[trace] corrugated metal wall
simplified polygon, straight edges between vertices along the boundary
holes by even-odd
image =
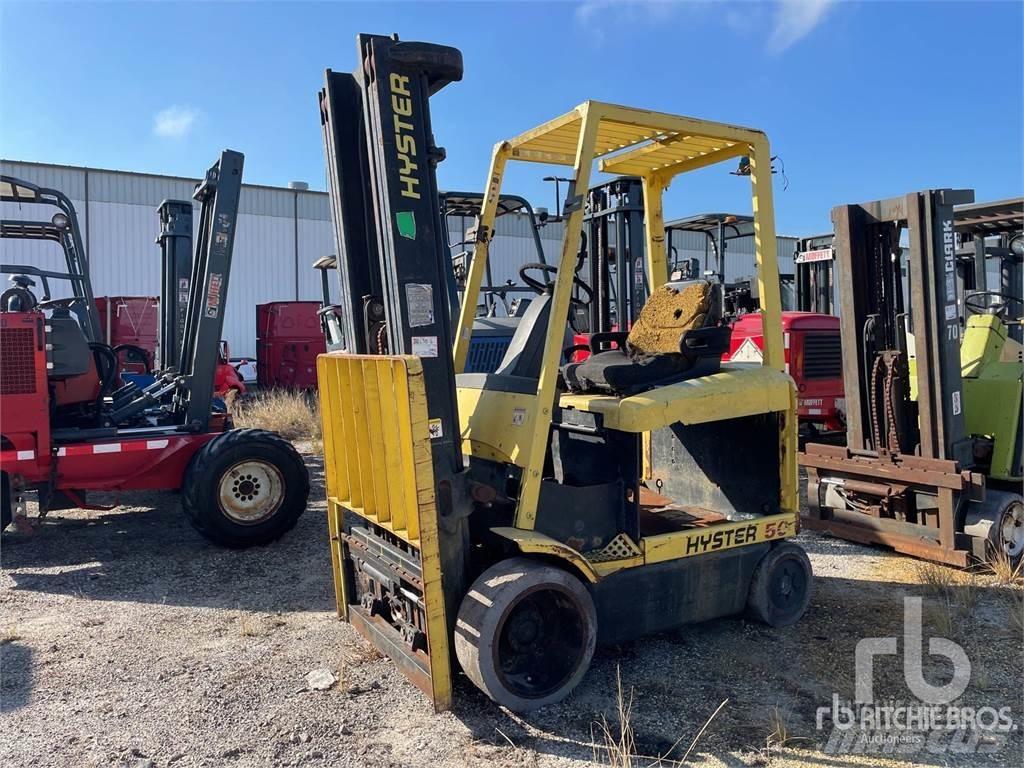
[[[255,356],[255,305],[276,300],[320,300],[320,276],[311,266],[316,259],[335,251],[327,194],[321,192],[243,185],[224,332],[234,356]],[[82,230],[96,295],[159,295],[160,253],[155,241],[159,227],[155,208],[165,199],[190,199],[196,180],[125,172],[0,160],[0,172],[65,192],[75,205]],[[526,215],[514,214],[498,218],[491,253],[493,283],[518,280],[518,266],[536,259],[536,247]],[[30,264],[64,271],[63,255],[54,243],[0,240],[0,262]],[[726,268],[728,280],[754,273],[752,238],[730,242]],[[704,257],[703,235],[677,232],[675,243],[680,256]],[[562,226],[553,222],[540,230],[542,246],[549,263],[558,257]],[[780,272],[792,272],[793,238],[779,238]],[[14,204],[0,204],[0,218],[38,218],[41,212],[28,205],[20,213]],[[450,236],[456,244],[473,221],[463,217],[449,218]],[[54,297],[62,295],[54,283]]]
[[[159,227],[155,208],[165,199],[190,199],[196,180],[121,172],[1,161],[1,172],[61,190],[72,198],[82,227],[95,295],[158,295],[160,283],[160,253],[155,241]],[[319,283],[310,266],[316,258],[334,251],[326,194],[247,185],[243,187],[224,331],[234,356],[255,356],[255,305],[269,300],[320,299]],[[29,262],[63,270],[63,257],[56,244],[9,240],[2,243],[4,263]],[[0,209],[3,218],[38,218],[40,211],[16,211],[11,203]],[[198,228],[198,204],[194,224]]]

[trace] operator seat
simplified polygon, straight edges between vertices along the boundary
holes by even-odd
[[[659,386],[715,373],[720,369],[722,355],[728,351],[732,329],[728,326],[720,326],[721,285],[699,280],[682,283],[670,283],[656,290],[647,301],[630,332],[595,333],[590,340],[591,356],[582,362],[566,364],[562,371],[567,388],[573,392],[588,392],[628,396]],[[616,343],[617,349],[601,350],[607,343]]]
[[[520,320],[501,362],[494,373],[463,373],[456,376],[456,386],[471,389],[482,389],[525,394],[536,394],[543,356],[545,341],[551,309],[552,295],[546,292],[532,299]],[[567,325],[563,346],[567,346],[571,338]]]
[[[35,282],[26,275],[13,275],[8,279],[13,285],[0,294],[0,311],[7,312],[29,312],[36,308],[38,300],[30,288],[35,287]]]

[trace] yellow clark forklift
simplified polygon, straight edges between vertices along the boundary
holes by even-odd
[[[797,435],[794,387],[784,368],[768,139],[758,130],[591,101],[495,147],[474,236],[476,242],[457,319],[450,312],[450,255],[442,237],[435,170],[444,155],[430,133],[429,96],[462,76],[461,53],[454,48],[360,34],[355,74],[328,72],[319,99],[337,244],[344,348],[318,358],[332,559],[339,614],[395,662],[440,710],[449,708],[457,669],[494,701],[518,712],[561,701],[586,675],[596,644],[617,642],[741,612],[777,628],[796,622],[808,607],[813,577],[808,557],[790,538],[798,532]],[[718,287],[704,280],[668,283],[661,194],[679,174],[741,157],[749,158],[764,334],[764,365],[721,364],[731,332],[718,315]],[[528,275],[534,294],[501,364],[494,373],[463,373],[505,169],[510,160],[571,168],[560,257]],[[585,359],[578,363],[569,323],[571,311],[593,293],[581,285],[581,236],[586,192],[595,164],[603,171],[642,179],[648,300],[630,328],[592,328]]]

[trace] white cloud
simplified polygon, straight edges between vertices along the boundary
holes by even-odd
[[[834,4],[834,0],[782,0],[777,5],[772,32],[768,41],[768,50],[777,53],[782,52],[810,33],[824,18]]]
[[[184,138],[191,131],[201,114],[199,110],[193,107],[175,105],[162,110],[155,115],[153,131],[155,135],[165,138],[178,139]]]

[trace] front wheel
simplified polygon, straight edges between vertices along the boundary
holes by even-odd
[[[193,458],[186,473],[182,490],[182,504],[189,521],[202,534],[214,543],[227,547],[240,548],[272,542],[294,527],[307,504],[309,489],[308,473],[301,457],[291,444],[272,432],[254,429],[239,429],[226,432],[207,443]]]
[[[757,565],[750,586],[748,598],[748,610],[753,618],[774,628],[792,625],[802,617],[810,603],[813,575],[810,561],[804,550],[795,543],[785,541],[772,547]]]
[[[465,673],[473,683],[497,703],[516,712],[525,712],[560,701],[567,696],[586,674],[594,652],[597,634],[596,610],[591,595],[580,579],[564,570],[525,558],[516,557],[501,561],[484,572],[473,584],[460,606],[455,633],[456,655]]]

